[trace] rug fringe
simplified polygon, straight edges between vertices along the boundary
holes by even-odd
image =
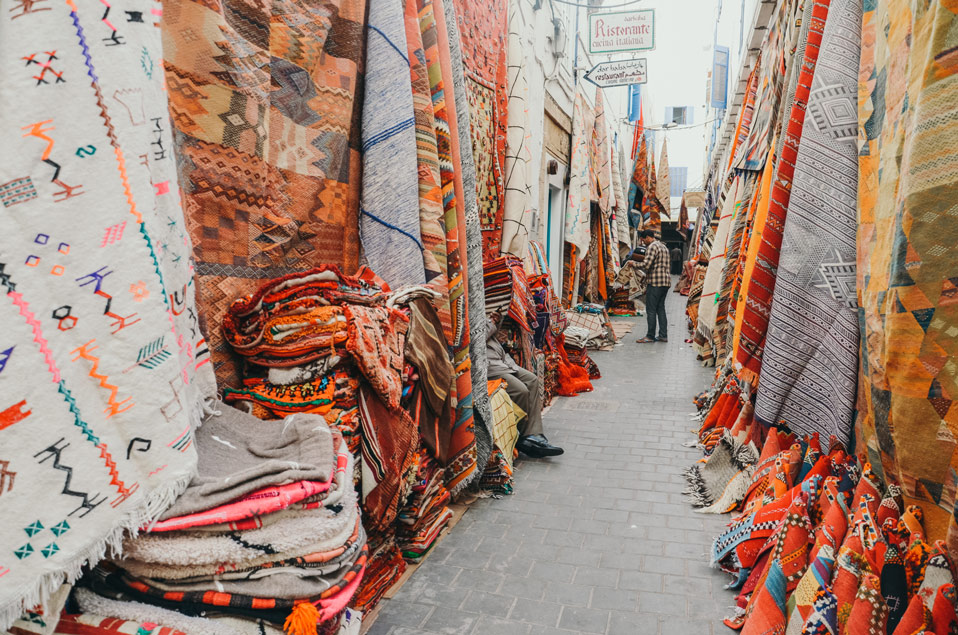
[[[43,574],[31,585],[27,585],[15,599],[0,609],[0,631],[5,631],[27,611],[38,605],[46,607],[49,597],[64,583],[73,584],[80,576],[85,565],[98,563],[109,553],[111,557],[119,557],[122,553],[123,540],[127,534],[134,538],[143,527],[150,525],[165,511],[172,506],[175,501],[186,489],[196,474],[194,470],[161,488],[153,491],[139,507],[128,512],[115,523],[112,530],[103,538],[72,558],[58,570]]]
[[[688,496],[693,506],[697,508],[712,505],[712,501],[707,491],[707,487],[704,479],[701,474],[698,463],[686,469],[683,474],[688,482],[688,488],[682,492]]]

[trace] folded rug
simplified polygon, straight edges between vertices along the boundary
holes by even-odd
[[[131,560],[123,560],[120,565],[135,575],[148,578],[147,574],[162,575],[164,580],[191,580],[220,578],[229,579],[235,576],[246,576],[253,572],[266,574],[273,569],[279,570],[296,568],[303,569],[323,566],[331,560],[361,548],[367,538],[358,520],[352,532],[346,532],[349,536],[341,539],[343,543],[336,547],[329,546],[333,541],[326,541],[327,545],[317,545],[318,551],[299,556],[289,556],[285,554],[276,554],[248,561],[237,565],[225,564],[221,566],[179,567],[146,564]]]
[[[209,509],[229,502],[267,486],[303,481],[328,482],[333,472],[334,461],[332,434],[324,419],[316,415],[294,414],[283,420],[263,421],[221,402],[214,413],[194,435],[199,461],[198,473],[187,489],[163,515],[164,520]]]
[[[225,338],[234,351],[255,363],[269,366],[286,367],[325,358],[333,353],[336,346],[342,346],[346,340],[346,322],[341,306],[327,306],[328,302],[324,298],[306,297],[282,303],[269,314],[261,316],[262,320],[249,325],[248,330],[239,332],[225,324],[223,328]]]
[[[180,612],[135,601],[110,599],[83,588],[78,588],[74,596],[82,612],[78,615],[63,615],[54,635],[284,635],[284,631],[273,623],[260,619],[247,619],[232,617],[192,617]],[[339,618],[317,626],[317,635],[358,635],[358,630],[353,630],[359,618],[357,614],[348,611]]]
[[[689,496],[694,506],[706,508],[710,513],[724,513],[743,499],[747,493],[755,463],[760,456],[753,444],[744,444],[735,438],[729,430],[725,430],[718,444],[704,463],[698,463],[690,467],[685,474],[689,487],[683,492]]]
[[[188,586],[205,584],[207,589],[216,586],[219,581],[265,580],[274,575],[295,575],[303,578],[325,576],[342,568],[343,563],[352,563],[358,556],[366,540],[366,534],[359,523],[351,537],[340,547],[330,550],[263,564],[243,569],[227,570],[212,575],[198,576],[168,580],[152,579],[158,585],[163,584],[173,587],[182,584]]]
[[[185,531],[144,534],[125,543],[128,559],[142,563],[176,565],[183,567],[198,567],[228,563],[240,565],[267,555],[274,561],[276,554],[303,555],[342,544],[352,531],[358,514],[355,492],[349,492],[344,495],[342,503],[332,508],[322,508],[294,513],[283,519],[260,528],[223,534]],[[152,574],[147,577],[169,577]]]
[[[283,416],[298,413],[307,413],[317,415],[325,415],[335,407],[335,378],[331,373],[298,384],[278,385],[252,380],[244,381],[244,388],[238,389],[224,388],[224,397],[228,402],[235,403],[253,404],[253,414],[268,413],[268,416]]]
[[[404,362],[403,352],[406,333],[409,325],[409,319],[402,313],[394,309],[346,305],[345,311],[348,327],[347,349],[354,359],[361,372],[376,390],[383,402],[392,410],[398,410],[402,389]]]
[[[317,563],[308,568],[292,567],[267,567],[243,572],[240,577],[228,577],[216,576],[194,581],[174,580],[170,581],[140,578],[146,585],[167,592],[202,593],[213,591],[234,594],[283,599],[294,599],[318,596],[337,586],[352,569],[355,561],[367,553],[364,535],[362,543],[358,543],[338,557],[323,563]]]
[[[418,435],[416,426],[405,410],[391,411],[364,386],[360,392],[360,410],[363,429],[361,450],[362,464],[362,503],[367,529],[371,532],[383,530],[395,521],[407,471],[413,462]]]
[[[150,526],[149,530],[153,533],[182,530],[199,525],[207,525],[237,521],[286,509],[295,504],[328,491],[330,482],[300,481],[290,484],[267,487],[226,504],[207,511],[167,519]]]
[[[329,489],[277,511],[247,517],[223,523],[185,527],[192,531],[215,532],[224,532],[248,530],[260,528],[295,515],[300,511],[324,507],[331,508],[340,504],[345,493],[352,490],[355,459],[338,431],[333,433],[337,456],[337,463]]]
[[[293,599],[283,599],[271,596],[261,597],[245,594],[210,591],[170,592],[154,587],[144,579],[134,577],[110,563],[102,563],[85,579],[95,592],[113,599],[130,599],[172,609],[190,615],[227,615],[248,617],[282,624],[296,605],[307,602],[316,604],[320,614],[320,621],[326,621],[339,614],[355,593],[366,567],[368,547],[364,546],[359,556],[338,583],[315,595]]]

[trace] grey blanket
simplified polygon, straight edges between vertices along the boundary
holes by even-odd
[[[227,503],[264,487],[305,480],[328,482],[332,475],[334,460],[332,434],[324,419],[319,415],[295,414],[282,420],[264,421],[223,403],[217,403],[216,410],[193,435],[199,459],[198,473],[187,489],[161,518],[166,519],[207,510]]]

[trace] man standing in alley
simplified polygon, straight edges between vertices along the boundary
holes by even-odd
[[[641,267],[647,274],[647,283],[646,306],[648,327],[647,336],[636,341],[639,343],[668,342],[668,329],[665,303],[671,283],[670,266],[670,253],[665,244],[655,238],[654,230],[646,229],[641,232],[641,241],[646,247],[646,255]],[[658,323],[658,337],[656,337],[656,327]]]

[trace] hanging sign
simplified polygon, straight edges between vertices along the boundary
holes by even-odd
[[[590,25],[589,50],[591,54],[602,54],[641,50],[654,50],[654,9],[606,13],[594,13],[589,16]]]
[[[584,75],[584,78],[599,87],[603,88],[619,86],[644,84],[647,80],[647,66],[646,58],[598,63]]]

